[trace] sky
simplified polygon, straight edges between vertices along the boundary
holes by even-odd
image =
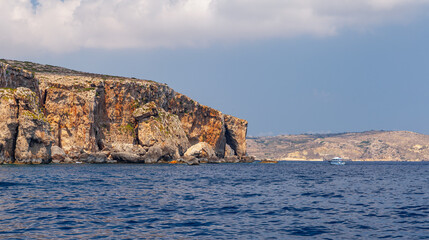
[[[429,0],[194,0],[0,0],[0,58],[23,60],[61,66],[83,71],[149,79],[164,83],[204,104],[249,121],[248,136],[259,136],[287,134],[353,132],[371,130],[404,130],[429,134],[429,46]]]

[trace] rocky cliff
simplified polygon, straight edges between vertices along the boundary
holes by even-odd
[[[69,161],[106,162],[138,162],[155,163],[181,159],[188,148],[199,143],[207,143],[212,149],[218,159],[226,158],[235,160],[246,159],[246,143],[247,121],[228,115],[199,103],[182,94],[176,92],[166,85],[151,81],[79,72],[54,66],[0,59],[0,163],[49,163],[53,158],[56,162]],[[51,153],[54,148],[55,154]]]
[[[323,134],[287,135],[272,137],[261,137],[247,139],[249,155],[253,155],[260,159],[293,160],[317,160],[328,159],[337,156],[352,160],[361,161],[429,161],[429,136],[412,132],[404,131],[367,131],[369,132],[355,133]]]

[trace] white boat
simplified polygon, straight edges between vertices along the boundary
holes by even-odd
[[[341,157],[335,157],[330,160],[329,161],[330,164],[333,165],[345,165],[345,163]]]

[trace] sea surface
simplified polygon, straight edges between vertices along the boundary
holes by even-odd
[[[70,165],[15,166],[9,165],[0,166],[0,239],[429,239],[429,163],[387,162],[355,162],[342,166],[332,166],[324,162],[283,162],[276,164],[246,163],[190,166],[184,165],[129,165],[125,164],[97,165],[84,164]]]

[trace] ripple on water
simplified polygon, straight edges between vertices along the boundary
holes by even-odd
[[[428,163],[351,163],[342,168],[333,167],[324,163],[311,163],[284,162],[273,165],[238,164],[201,165],[197,167],[160,165],[73,165],[0,167],[1,173],[0,190],[0,239],[45,239],[54,235],[59,239],[95,239],[99,238],[116,239],[238,239],[374,239],[381,238],[394,239],[426,239],[429,228],[429,212],[427,184]]]
[[[6,188],[18,186],[28,186],[31,185],[27,183],[11,182],[0,182],[0,188]]]
[[[303,227],[298,227],[290,229],[287,229],[286,232],[288,232],[289,235],[296,236],[305,236],[310,237],[319,235],[330,232],[329,229],[323,226],[301,226]]]

